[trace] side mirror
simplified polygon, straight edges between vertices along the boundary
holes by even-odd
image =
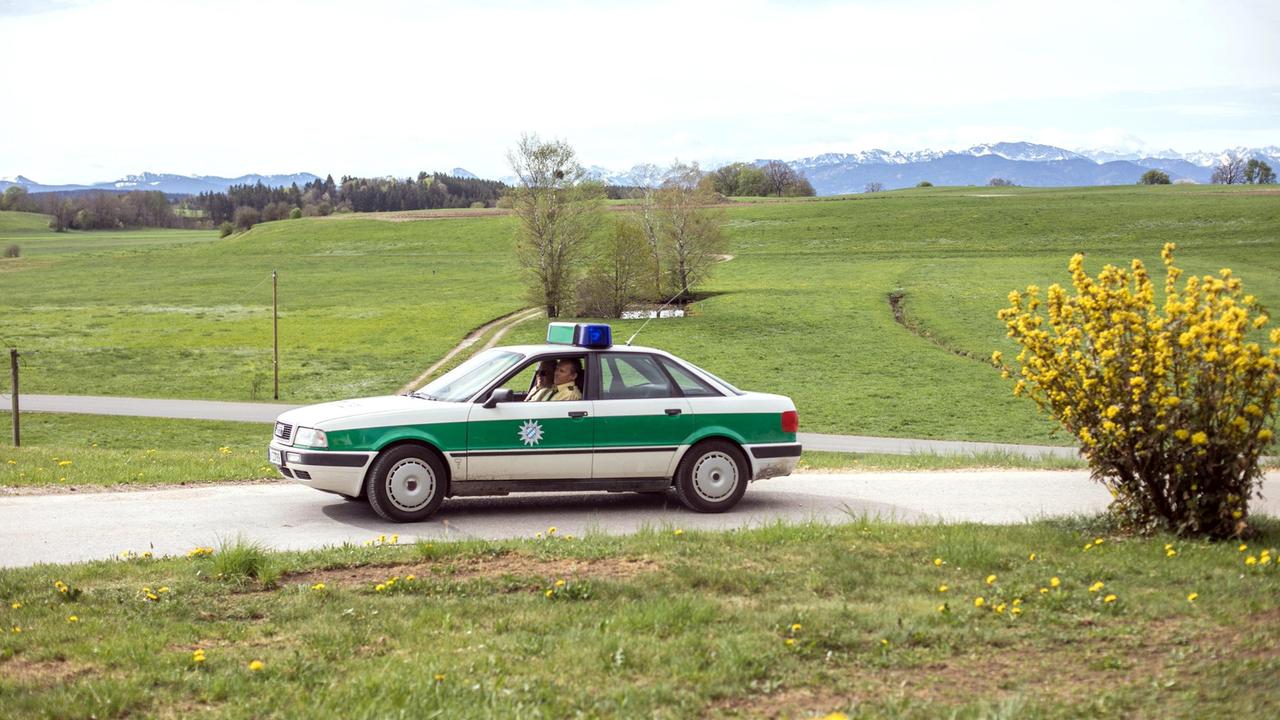
[[[514,395],[513,391],[507,388],[499,388],[492,391],[490,395],[482,407],[488,409],[494,409],[498,403],[511,402]]]

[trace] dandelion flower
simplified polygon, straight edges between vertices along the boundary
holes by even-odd
[[[1117,596],[1114,594],[1109,594],[1103,598],[1103,603],[1112,603],[1117,600]]]
[[[398,542],[398,534],[393,534],[390,539],[390,543],[393,544],[397,544]]]
[[[1022,602],[1021,598],[1015,598],[1012,602],[1011,604],[1015,607],[1016,607],[1020,606]]]
[[[22,603],[20,602],[16,602],[16,601],[11,604],[11,608],[15,610],[20,609],[23,607]]]
[[[673,535],[676,536],[680,536],[684,534],[683,530],[679,528],[678,528],[673,531]]]
[[[937,567],[941,567],[943,564],[943,562],[942,558],[938,557],[933,560],[933,564]]]
[[[375,586],[375,592],[383,592],[386,590],[387,586],[384,584],[379,584]]]
[[[262,661],[258,660],[252,660],[248,665],[248,669],[252,672],[258,672],[264,669],[265,665]]]
[[[1104,543],[1104,539],[1100,537],[1096,538],[1093,542],[1094,545],[1101,545]]]
[[[1038,591],[1042,594],[1046,594],[1049,592],[1049,588],[1045,587],[1041,587]]]
[[[547,598],[551,598],[554,594],[554,590],[550,589],[547,589],[544,594]]]
[[[1061,583],[1060,578],[1055,576],[1050,579],[1050,585],[1052,588],[1056,588],[1060,587]]]
[[[993,608],[994,612],[998,614],[1004,614],[1006,607],[1006,603],[1000,603]]]
[[[1188,594],[1186,599],[1190,603],[1194,603],[1198,598],[1198,593],[1194,592]]]
[[[414,581],[416,579],[416,575],[410,574],[405,577],[405,580],[408,582]]]
[[[557,531],[557,528],[554,526],[550,526],[547,531],[547,535],[550,536],[554,535]]]
[[[942,584],[938,586],[938,592],[943,593],[948,592],[949,588],[949,586],[945,584]]]
[[[979,596],[974,599],[973,603],[975,607],[983,607],[986,601],[983,597]]]
[[[445,675],[438,673],[434,675],[434,681],[437,683],[442,683],[445,679]]]
[[[1094,593],[1099,592],[1106,585],[1101,581],[1097,581],[1089,587],[1089,592]]]
[[[1191,441],[1193,445],[1202,445],[1207,444],[1208,440],[1206,432],[1198,431],[1191,436]]]
[[[945,613],[949,612],[949,608],[947,603],[943,603],[936,608],[939,613]]]
[[[1178,555],[1177,551],[1171,548],[1171,549],[1166,550],[1166,556],[1170,558],[1176,557]]]
[[[192,662],[199,664],[204,663],[206,659],[204,651],[201,649],[196,649],[192,654]]]
[[[789,637],[784,640],[784,643],[789,647],[794,646],[795,642],[795,639]]]
[[[802,625],[797,623],[791,625],[790,628],[791,632],[797,632],[802,629]]]
[[[995,583],[997,578],[996,574],[992,574],[987,576],[985,580],[986,584],[991,585]]]
[[[1239,552],[1243,552],[1247,551],[1248,547],[1247,544],[1240,544],[1237,548]]]
[[[564,579],[560,579],[555,582],[555,587],[559,588],[564,587],[566,583]]]
[[[1030,561],[1035,561],[1037,556],[1037,554],[1033,552],[1029,554],[1028,559]]]
[[[1248,566],[1253,566],[1257,564],[1257,558],[1251,555],[1246,558],[1245,563]]]
[[[1012,616],[1019,616],[1022,612],[1022,607],[1013,607],[1010,611]]]
[[[883,639],[883,637],[880,641],[881,645],[886,647],[889,646],[890,642],[888,639]]]
[[[79,620],[78,616],[74,615],[70,615],[67,619],[68,624],[69,623],[77,623],[80,621]]]
[[[319,582],[311,586],[311,590],[317,592],[325,590],[326,586],[323,582]]]

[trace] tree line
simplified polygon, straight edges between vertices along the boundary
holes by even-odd
[[[114,192],[101,191],[66,193],[56,192],[31,194],[22,186],[10,186],[0,197],[0,211],[15,211],[45,214],[51,216],[50,227],[56,231],[73,230],[95,230],[146,227],[173,228],[198,226],[194,219],[178,215],[169,197],[159,191],[142,191]]]

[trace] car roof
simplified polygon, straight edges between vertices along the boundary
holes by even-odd
[[[492,349],[516,352],[526,355],[551,354],[557,353],[568,354],[591,352],[626,352],[671,354],[664,351],[647,347],[637,346],[617,345],[599,348],[592,348],[566,344],[539,344],[535,345],[499,346]]]

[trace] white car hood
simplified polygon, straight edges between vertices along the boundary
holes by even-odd
[[[427,416],[457,408],[459,403],[446,403],[400,395],[391,395],[343,400],[295,408],[280,415],[277,420],[291,425],[316,428],[321,430],[340,429],[346,426],[351,419],[379,417],[396,418],[406,415]]]

